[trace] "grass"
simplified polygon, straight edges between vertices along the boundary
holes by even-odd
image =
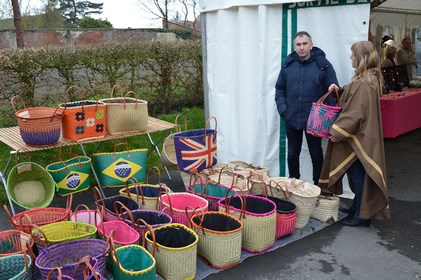
[[[34,152],[30,154],[20,154],[19,157],[13,157],[7,170],[10,171],[16,163],[28,161],[34,162],[44,167],[53,162],[57,162],[59,150],[57,147],[53,149],[45,150]],[[169,114],[155,116],[156,118],[173,123],[177,115],[181,114],[187,119],[187,129],[204,128],[205,122],[204,110],[200,108],[185,108],[180,112]],[[163,166],[160,161],[158,153],[155,152],[146,134],[129,138],[127,139],[130,149],[148,148],[148,167],[155,166],[159,168],[161,172],[165,172]],[[10,147],[1,142],[0,143],[0,171],[4,173],[10,154]],[[158,145],[158,149],[162,150],[162,142],[172,131],[164,131],[150,134],[154,143]],[[101,144],[97,150],[97,152],[111,152],[114,148],[114,141],[106,141]],[[87,155],[91,155],[97,147],[97,143],[89,143],[84,145]],[[7,197],[3,186],[0,189],[0,205],[7,204]],[[72,152],[78,155],[82,155],[83,154],[79,146],[72,146]],[[95,186],[96,183],[92,175],[91,178],[91,186]],[[7,179],[8,171],[4,174],[6,181]],[[69,149],[67,146],[66,151]]]

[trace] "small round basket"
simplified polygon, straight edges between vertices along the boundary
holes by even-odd
[[[53,199],[55,191],[57,186],[52,177],[44,167],[32,162],[23,162],[13,167],[8,176],[7,185],[7,192],[12,201],[18,205],[26,209],[32,209],[38,207],[47,207]]]

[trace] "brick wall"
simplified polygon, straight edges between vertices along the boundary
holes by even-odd
[[[59,46],[63,47],[70,46],[107,43],[136,41],[149,40],[175,40],[175,33],[157,33],[152,29],[51,29],[49,30],[24,30],[24,36],[25,46],[37,48],[38,47]],[[11,48],[16,49],[16,35],[14,30],[0,30],[0,49],[4,49]]]

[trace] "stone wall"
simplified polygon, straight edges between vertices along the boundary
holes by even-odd
[[[118,42],[123,42],[151,40],[163,40],[168,41],[175,40],[176,38],[174,33],[157,33],[152,29],[49,29],[45,30],[24,30],[24,37],[25,47],[32,47],[36,48],[41,47],[69,47],[79,45],[100,44]],[[0,49],[7,49],[9,48],[16,49],[16,34],[14,30],[0,30]]]

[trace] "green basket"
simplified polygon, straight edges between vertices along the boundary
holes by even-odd
[[[25,254],[18,254],[14,255],[6,256],[0,258],[0,279],[17,280],[31,280],[33,271],[33,264],[29,255]],[[26,257],[26,262],[25,260]]]
[[[31,209],[39,207],[43,208],[49,206],[49,205],[53,199],[57,185],[52,177],[44,167],[32,162],[23,162],[13,167],[8,176],[7,185],[7,192],[12,201],[18,205],[26,209]]]
[[[52,163],[47,166],[46,165],[46,169],[51,175],[58,186],[57,194],[61,196],[65,196],[72,193],[76,193],[84,191],[89,188],[91,167],[91,158],[84,156],[76,156],[68,160]]]

